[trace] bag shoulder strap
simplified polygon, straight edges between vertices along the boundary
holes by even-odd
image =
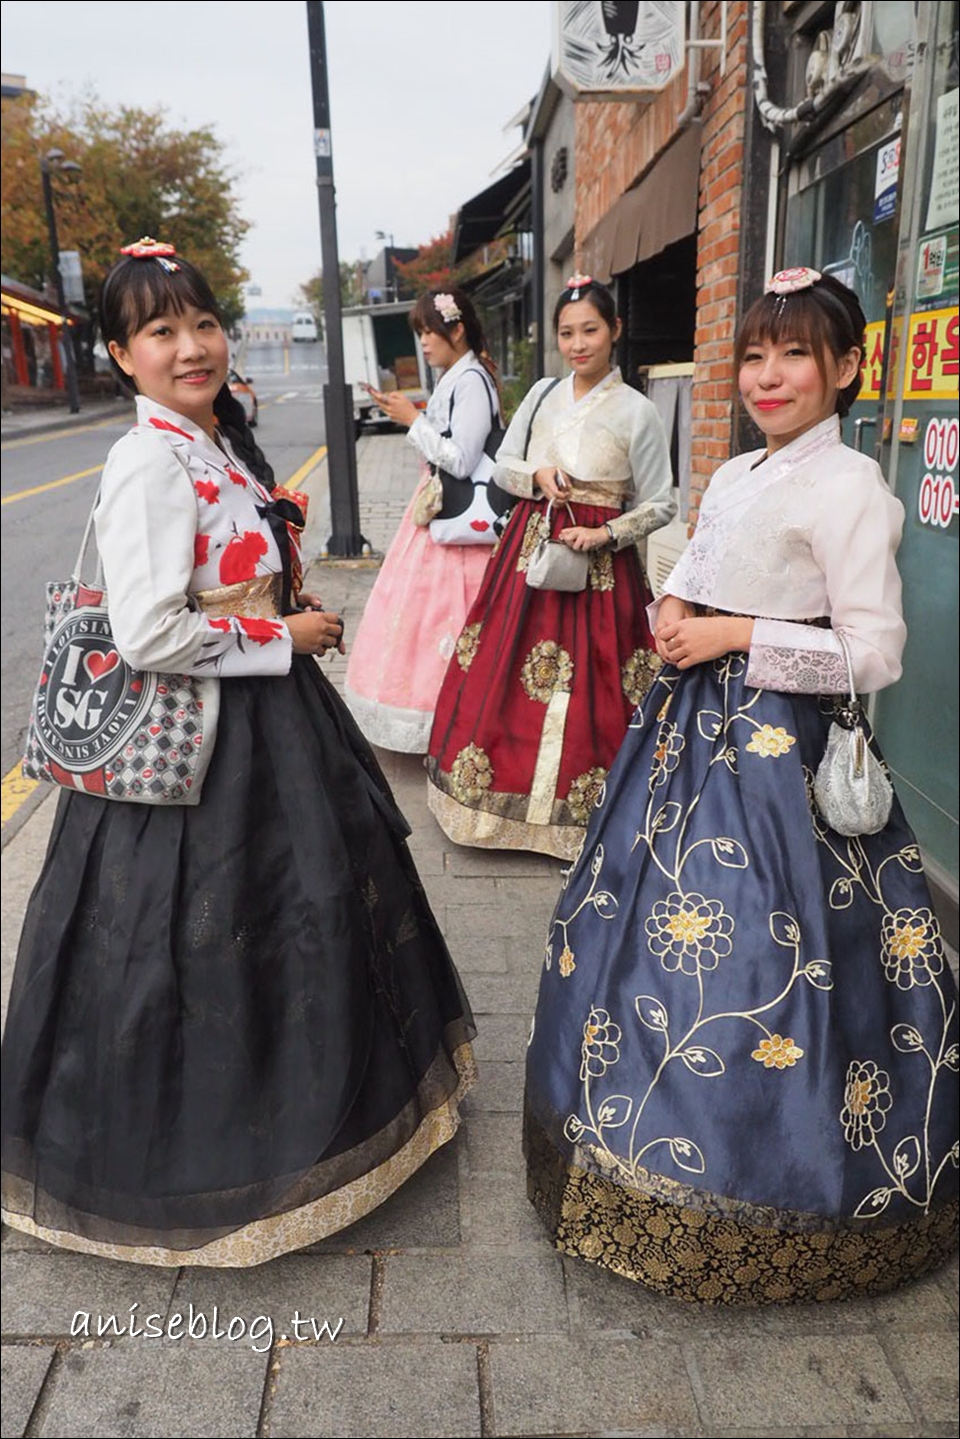
[[[480,376],[484,384],[491,413],[491,428],[495,428],[499,419],[499,407],[494,399],[492,379],[482,367],[469,366],[463,373],[462,377],[470,373],[475,373]],[[443,433],[443,437],[449,438],[452,434],[452,420],[454,408],[456,391],[456,385],[454,385],[451,395],[447,424],[447,428]]]
[[[522,459],[527,459],[534,421],[540,408],[548,394],[561,382],[559,378],[553,378],[542,390],[538,396],[532,411],[528,424]]]

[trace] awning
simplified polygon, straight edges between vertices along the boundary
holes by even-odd
[[[531,178],[531,161],[527,158],[488,188],[464,203],[459,210],[454,230],[453,259],[455,263],[465,259],[481,246],[491,241],[514,221],[523,209],[529,195]]]
[[[42,292],[3,275],[0,285],[2,289],[2,309],[4,313],[15,311],[25,323],[63,325],[65,320],[69,323],[81,322],[84,317],[68,307],[64,312]]]
[[[695,232],[697,225],[700,158],[700,127],[692,124],[665,153],[638,186],[622,195],[584,241],[583,260],[585,271],[603,282],[632,268],[634,264],[653,257],[675,242]]]

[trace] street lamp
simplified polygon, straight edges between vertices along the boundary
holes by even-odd
[[[63,279],[60,267],[60,256],[51,175],[55,173],[62,175],[80,175],[81,166],[75,162],[65,159],[62,150],[52,148],[40,160],[51,258],[58,303],[63,318],[64,342],[64,352],[70,414],[74,414],[80,411],[79,391],[73,337],[66,314],[66,303]]]

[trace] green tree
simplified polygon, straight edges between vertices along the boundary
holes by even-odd
[[[170,127],[163,112],[124,106],[112,110],[88,94],[63,115],[39,97],[27,96],[3,102],[2,167],[2,243],[4,272],[40,289],[51,272],[39,160],[53,147],[81,166],[81,177],[69,185],[64,177],[54,177],[57,220],[61,249],[77,249],[82,257],[88,306],[95,307],[101,282],[122,245],[147,234],[170,241],[205,273],[222,307],[228,327],[244,314],[243,283],[248,277],[239,260],[239,249],[250,223],[241,216],[236,191],[237,175],[224,162],[224,146],[210,126],[187,130]]]
[[[341,305],[345,307],[358,305],[363,302],[362,274],[361,262],[339,261],[340,279],[340,295]],[[318,271],[313,277],[299,287],[297,302],[312,311],[319,324],[322,320],[324,311],[324,293],[322,272]]]

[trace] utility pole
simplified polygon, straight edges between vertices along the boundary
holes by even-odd
[[[79,389],[73,335],[68,319],[63,278],[60,266],[60,257],[51,174],[52,170],[79,172],[80,166],[74,162],[64,161],[62,151],[52,148],[41,160],[42,184],[48,231],[48,236],[54,282],[62,320],[61,327],[69,406],[70,413],[75,414],[80,411]]]
[[[327,547],[329,553],[340,557],[361,556],[366,542],[360,532],[359,507],[352,394],[345,383],[338,254],[324,11],[322,0],[307,0],[307,9],[314,122],[314,142],[319,205],[328,381],[324,387],[324,405],[332,527]]]

